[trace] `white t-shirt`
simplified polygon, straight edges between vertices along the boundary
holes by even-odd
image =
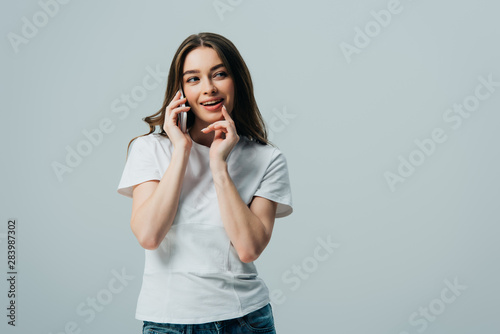
[[[243,316],[266,305],[270,301],[268,288],[260,277],[253,262],[245,263],[240,260],[226,232],[221,219],[217,197],[209,164],[209,147],[193,142],[179,200],[178,209],[172,225],[166,236],[156,250],[145,250],[145,266],[142,285],[135,315],[138,320],[166,323],[193,324],[225,320]],[[261,196],[278,203],[276,218],[284,217],[292,213],[292,198],[286,159],[279,149],[269,145],[263,145],[240,135],[240,139],[227,158],[228,172],[243,201],[248,205],[254,196]],[[173,146],[170,139],[157,133],[153,133],[136,139],[132,144],[117,191],[121,195],[132,197],[133,186],[149,180],[161,180],[169,164],[173,151]]]

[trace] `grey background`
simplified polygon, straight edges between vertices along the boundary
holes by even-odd
[[[498,333],[500,329],[499,306],[499,161],[500,86],[456,129],[442,119],[444,112],[473,94],[481,76],[500,82],[499,5],[492,1],[400,1],[401,11],[348,62],[340,47],[342,42],[354,45],[355,27],[362,29],[374,19],[370,12],[388,9],[388,1],[220,1],[230,8],[219,17],[213,1],[69,1],[16,52],[8,37],[11,32],[22,36],[23,16],[30,20],[43,9],[37,1],[1,2],[2,57],[0,144],[2,148],[0,249],[2,272],[6,275],[6,231],[8,218],[18,218],[18,303],[16,328],[7,325],[7,281],[1,279],[2,333],[65,333],[65,326],[77,326],[81,333],[140,333],[142,323],[134,319],[145,255],[129,228],[131,200],[116,194],[129,140],[149,130],[142,118],[160,109],[165,88],[165,80],[123,118],[111,108],[114,100],[140,86],[149,66],[166,72],[179,43],[190,34],[205,31],[220,33],[235,43],[251,70],[258,105],[267,122],[276,124],[271,137],[288,159],[295,213],[276,221],[272,241],[255,264],[271,291],[281,291],[283,295],[273,306],[278,333],[456,333]],[[434,128],[441,128],[447,137],[421,165],[392,192],[383,174],[389,172],[397,173],[400,155],[406,159],[418,148],[414,141],[429,138]],[[68,146],[74,149],[86,138],[81,131],[95,129],[103,119],[109,119],[114,127],[81,163],[59,180],[51,164],[65,162]],[[319,237],[341,245],[323,261],[313,260]],[[113,281],[113,270],[133,276],[119,292],[110,294],[108,284]],[[456,279],[462,287],[451,303],[443,303],[441,292]],[[76,310],[90,310],[90,300],[109,297],[92,319]],[[410,317],[427,307],[434,318],[417,315],[411,323]],[[307,276],[292,273],[293,267],[308,268]],[[278,112],[294,115],[280,121]]]

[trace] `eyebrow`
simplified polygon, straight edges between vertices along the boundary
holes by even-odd
[[[198,70],[187,70],[189,71],[185,71],[182,76],[185,76],[186,74],[199,73],[201,72]],[[213,71],[221,67],[224,67],[224,64],[221,63],[221,64],[216,65],[211,68],[210,71]]]

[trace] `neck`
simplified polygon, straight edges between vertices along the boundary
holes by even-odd
[[[201,145],[205,146],[210,147],[213,141],[215,133],[212,131],[208,133],[204,133],[200,130],[206,126],[195,124],[188,130],[190,136],[191,136],[192,140]]]

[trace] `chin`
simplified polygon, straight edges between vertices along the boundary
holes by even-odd
[[[211,111],[213,112],[203,111],[201,114],[199,113],[195,116],[199,119],[205,122],[209,122],[209,123],[222,119],[224,119],[224,116],[222,114],[222,110],[217,110],[219,111]]]

